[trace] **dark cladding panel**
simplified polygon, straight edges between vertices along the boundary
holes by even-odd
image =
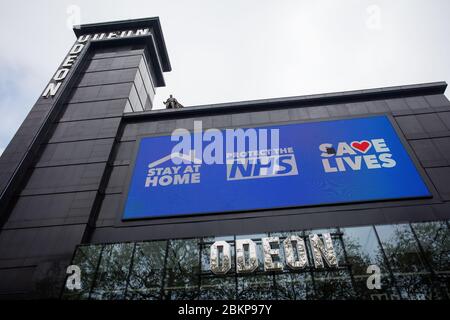
[[[273,111],[266,111],[269,113],[269,117],[272,122],[278,122],[289,121],[289,111],[287,110],[275,110]],[[251,120],[248,113],[244,113],[246,114],[241,114],[242,116],[241,120],[244,120],[244,118],[248,125],[249,124],[251,123]]]
[[[144,111],[144,107],[138,94],[136,88],[134,84],[131,89],[131,91],[129,95],[129,101],[131,105],[133,111],[136,112]]]
[[[96,227],[109,226],[113,225],[117,219],[118,214],[120,214],[120,208],[122,200],[122,194],[106,194],[103,200],[98,217],[96,223]]]
[[[106,59],[99,59],[91,60],[85,72],[90,72],[103,71],[119,69],[138,68],[142,58],[143,58],[143,55],[133,55],[131,56],[113,57]]]
[[[106,163],[95,163],[93,164],[75,165],[61,166],[55,167],[35,168],[28,182],[20,195],[30,195],[67,192],[86,191],[98,190],[102,176],[106,166]]]
[[[97,162],[106,162],[109,157],[114,141],[113,137],[109,139],[97,139],[93,140],[58,143],[48,144],[43,146],[43,152],[39,160],[35,167],[54,166],[76,164],[92,163]]]
[[[144,108],[144,110],[150,110],[152,107],[151,100],[153,100],[154,94],[153,87],[150,92],[148,90],[146,85],[145,85],[139,69],[136,75],[134,83],[135,83],[135,88],[139,97],[141,104]]]
[[[442,94],[437,94],[439,95],[431,95],[425,96],[426,101],[431,105],[431,107],[437,110],[450,110],[450,103],[446,96]]]
[[[436,147],[447,161],[447,165],[450,165],[450,135],[449,137],[439,138],[432,139]]]
[[[314,119],[325,118],[330,117],[328,110],[325,106],[318,106],[316,107],[311,107],[307,108],[308,113],[310,117],[310,119]]]
[[[146,122],[144,123],[130,123],[125,125],[124,130],[121,137],[121,141],[125,141],[136,140],[138,135],[150,135],[156,133],[157,129],[157,122]]]
[[[231,115],[231,120],[232,126],[237,126],[235,127],[241,126],[245,126],[250,124],[250,114],[248,113],[237,113]]]
[[[294,121],[298,121],[296,120],[302,121],[310,119],[310,116],[306,108],[296,108],[294,109],[290,109],[289,112],[290,119]],[[343,109],[340,105],[339,111],[340,111],[345,108],[346,112],[346,115],[350,115],[346,106],[344,104]],[[328,109],[331,109],[332,108],[330,105]],[[331,116],[332,112],[329,110]]]
[[[107,194],[116,193],[120,193],[124,191],[125,187],[125,183],[124,183],[127,179],[127,177],[129,166],[114,166],[111,173],[105,192]]]
[[[329,114],[332,117],[337,117],[350,116],[350,112],[348,108],[345,104],[341,104],[337,105],[334,105],[326,106]],[[302,112],[297,112],[297,117],[298,119],[307,118],[306,115],[302,114]],[[302,109],[296,109],[299,111]]]
[[[3,230],[0,234],[0,268],[31,265],[50,258],[50,257],[63,256],[70,258],[76,245],[81,242],[85,227],[84,223],[79,225],[71,225],[48,227]]]
[[[438,116],[438,114],[434,113],[428,113],[426,114],[421,114],[416,116],[417,119],[421,125],[429,135],[431,137],[449,136],[450,132],[442,121]]]
[[[112,117],[121,117],[123,113],[125,106],[127,102],[127,98],[123,98],[123,99],[99,101],[95,102],[73,103],[67,105],[63,115],[60,120],[60,122],[71,121],[85,120],[94,119],[98,119]]]
[[[155,95],[154,83],[153,83],[151,74],[149,72],[147,61],[146,59],[142,59],[142,60],[139,66],[139,73],[142,78],[143,82],[144,85],[147,92],[150,96],[153,101],[154,93]]]
[[[76,223],[87,223],[97,192],[79,192],[75,193],[67,193],[43,195],[20,197],[11,213],[10,217],[4,227],[5,229],[16,228],[47,226],[52,225]]]
[[[171,223],[166,219],[164,223],[157,223],[151,226],[137,226],[130,228],[97,227],[92,239],[92,243],[99,243],[110,242],[113,238],[115,242],[161,239],[188,238],[202,236],[224,236],[234,234],[250,234],[255,233],[259,234],[265,232],[285,230],[293,230],[298,227],[302,229],[322,228],[330,226],[330,212],[314,212],[314,214],[301,214],[296,210],[291,210],[289,215],[280,215],[280,211],[267,211],[268,215],[255,218],[254,213],[243,216],[243,213],[238,214],[240,220],[226,218],[231,214],[222,215],[213,219],[206,219],[200,222],[187,218],[181,219],[177,221],[179,223]],[[382,213],[381,209],[368,209],[364,210],[344,210],[332,213],[339,214],[340,226],[354,225],[362,225],[370,223],[378,223],[382,222],[387,223],[387,221]],[[113,224],[113,220],[109,221],[104,219],[104,225]],[[110,214],[105,211],[105,219],[110,217]],[[115,208],[108,206],[108,211]]]
[[[395,118],[396,121],[407,138],[412,139],[417,139],[427,137],[429,136],[425,133],[425,131],[421,124],[415,115],[410,115],[408,116],[400,116]]]
[[[439,150],[434,143],[432,139],[422,139],[416,140],[409,141],[415,153],[421,162],[422,166],[429,167],[447,165],[447,162],[443,155]]]
[[[93,86],[110,84],[128,82],[132,82],[136,76],[136,71],[135,67],[130,69],[123,69],[108,71],[104,71],[85,73],[81,79],[78,86],[80,87],[89,86]]]
[[[76,89],[72,97],[69,102],[72,103],[80,102],[99,101],[104,100],[115,99],[128,98],[131,89],[133,85],[132,83],[119,83],[117,84],[113,84],[96,86],[86,87],[80,87]]]
[[[431,168],[426,170],[431,179],[438,191],[441,197],[446,201],[450,201],[450,167],[446,166],[448,167]]]
[[[383,100],[376,100],[374,101],[370,101],[366,102],[366,105],[370,113],[385,113],[390,111],[387,103]]]
[[[33,274],[35,270],[34,266],[29,267],[25,267],[17,269],[0,269],[0,299],[5,298],[5,299],[18,298],[24,298],[20,295],[24,295],[29,292],[32,288],[32,284]]]
[[[144,53],[144,48],[140,47],[142,46],[132,45],[134,46],[121,46],[117,47],[113,50],[110,48],[101,49],[97,49],[96,51],[92,56],[91,60],[98,59],[112,58],[130,56],[140,55]]]
[[[114,138],[118,129],[121,119],[122,118],[108,118],[102,119],[80,121],[59,123],[52,137],[50,138],[49,143],[64,142],[84,140],[93,139]]]
[[[406,102],[407,101],[403,98],[398,98],[396,99],[390,99],[386,100],[389,109],[394,115],[398,115],[410,113],[411,110]]]
[[[349,111],[351,115],[359,115],[368,114],[369,112],[369,111],[365,103],[366,102],[355,102],[357,103],[352,103],[346,104]]]
[[[450,112],[442,112],[438,113],[438,114],[440,118],[444,123],[446,126],[447,130],[450,130]]]
[[[217,128],[221,128],[230,127],[232,124],[232,116],[229,114],[225,114],[227,115],[221,115],[211,116],[212,122],[212,126]]]
[[[252,112],[250,115],[251,122],[255,124],[259,124],[268,123],[270,122],[270,118],[268,113],[264,111],[259,111],[261,112]],[[290,109],[289,111],[291,111]]]
[[[1,156],[0,167],[0,191],[3,191],[12,175],[23,158],[31,146],[32,139],[33,139],[49,114],[51,106],[51,104],[42,104],[40,105],[36,105],[29,113],[11,141],[6,148]]]
[[[405,99],[411,110],[416,113],[427,112],[428,112],[432,111],[431,107],[427,102],[424,97],[420,96],[416,97],[408,97]]]
[[[135,149],[136,143],[135,141],[128,141],[124,142],[121,142],[117,143],[115,152],[114,161],[114,165],[117,165],[130,164],[131,159],[133,158],[133,154]]]
[[[409,221],[414,220],[418,221],[423,220],[436,220],[439,218],[435,214],[434,208],[431,206],[412,206],[407,208],[403,207],[390,207],[382,208],[382,212],[387,222],[387,223],[391,223],[395,224],[404,221]],[[422,217],[426,217],[425,219]]]

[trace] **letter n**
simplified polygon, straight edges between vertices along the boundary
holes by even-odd
[[[58,90],[61,85],[61,82],[57,82],[57,83],[52,82],[48,84],[48,85],[44,91],[42,95],[43,97],[47,98],[52,97],[56,94]]]
[[[309,235],[313,258],[314,264],[316,268],[324,268],[324,260],[329,267],[338,267],[337,258],[334,249],[330,233],[323,233],[322,236],[324,241],[323,242],[317,234],[313,234]]]

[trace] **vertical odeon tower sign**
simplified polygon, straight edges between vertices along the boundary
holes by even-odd
[[[45,89],[42,95],[45,98],[49,98],[55,96],[81,52],[83,51],[88,41],[105,40],[109,39],[124,38],[136,36],[143,36],[149,34],[150,30],[149,28],[137,28],[139,29],[117,31],[105,33],[84,34],[79,36],[76,42],[71,49],[60,67],[56,72],[51,80]]]

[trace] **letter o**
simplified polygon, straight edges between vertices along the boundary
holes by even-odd
[[[67,75],[69,71],[69,69],[63,68],[64,69],[59,69],[56,73],[53,78],[56,81],[60,81],[64,79]]]
[[[215,274],[226,274],[231,268],[231,246],[225,241],[217,241],[211,245],[210,250],[210,267],[211,271]],[[219,265],[219,247],[222,247],[223,253],[222,265]]]
[[[159,182],[160,185],[165,186],[169,185],[171,184],[173,180],[172,176],[168,175],[160,177]]]

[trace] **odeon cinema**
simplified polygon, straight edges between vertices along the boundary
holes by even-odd
[[[142,19],[81,25],[74,28],[75,42],[0,158],[0,295],[1,299],[42,298],[77,299],[227,299],[299,299],[436,300],[449,299],[450,255],[449,221],[450,217],[450,103],[444,95],[447,83],[438,82],[354,91],[184,107],[171,96],[163,109],[153,109],[155,90],[165,85],[164,75],[171,67],[159,18]]]

